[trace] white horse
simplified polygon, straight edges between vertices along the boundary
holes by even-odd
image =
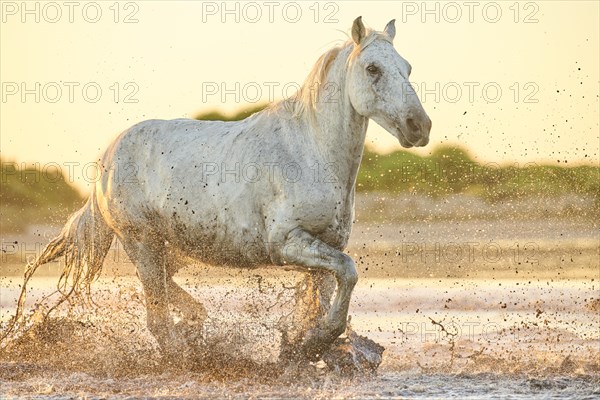
[[[202,321],[208,316],[203,306],[172,280],[185,256],[203,262],[246,267],[265,265],[286,266],[334,278],[337,285],[336,295],[325,316],[306,332],[299,345],[300,352],[311,359],[320,356],[345,329],[350,298],[358,277],[354,261],[343,251],[349,239],[354,210],[355,183],[363,151],[368,120],[372,119],[397,137],[403,147],[422,146],[428,144],[431,122],[409,82],[411,65],[396,52],[392,43],[395,33],[394,20],[390,21],[382,32],[366,30],[359,16],[352,25],[351,40],[322,54],[296,97],[276,103],[244,120],[235,122],[203,121],[185,119],[144,121],[123,132],[104,153],[99,166],[101,174],[85,206],[72,216],[58,237],[54,238],[26,271],[25,284],[39,266],[63,255],[66,265],[58,286],[65,296],[87,290],[99,273],[114,236],[118,237],[137,270],[146,297],[147,325],[164,352],[176,353],[179,339],[169,312],[169,303],[180,310],[186,318]],[[26,292],[23,288],[15,320],[21,313]]]

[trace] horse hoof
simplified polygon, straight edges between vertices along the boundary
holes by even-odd
[[[310,361],[318,361],[329,348],[333,342],[335,338],[329,338],[327,333],[324,329],[318,328],[312,328],[306,335],[301,346],[301,350],[300,351],[303,356]]]
[[[332,345],[323,356],[323,360],[329,368],[343,375],[347,375],[352,376],[356,374],[362,374],[375,372],[381,363],[384,347],[365,337],[357,334],[353,331],[349,330],[346,337],[336,339]]]

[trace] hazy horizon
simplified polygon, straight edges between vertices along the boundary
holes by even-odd
[[[430,146],[413,151],[424,156],[442,144],[462,146],[480,163],[517,164],[522,166],[528,163],[571,165],[598,163],[599,149],[599,4],[595,2],[523,2],[519,3],[477,2],[471,9],[462,3],[432,2],[423,10],[421,2],[368,2],[329,2],[317,4],[282,2],[272,9],[260,2],[229,2],[230,10],[221,9],[221,2],[137,2],[99,4],[99,20],[95,22],[98,10],[83,3],[71,10],[59,3],[34,2],[24,13],[19,2],[2,2],[2,26],[0,31],[2,96],[0,126],[2,160],[83,166],[95,160],[119,133],[143,119],[193,117],[200,112],[218,109],[226,112],[289,94],[301,84],[319,55],[332,46],[343,42],[354,18],[361,14],[366,25],[380,31],[391,18],[397,18],[395,48],[414,66],[411,78],[433,123]],[[371,149],[384,153],[400,149],[397,140],[371,121],[366,142]],[[74,179],[79,188],[87,187],[81,178]]]

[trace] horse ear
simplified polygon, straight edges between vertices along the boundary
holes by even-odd
[[[358,45],[360,45],[361,41],[364,39],[365,35],[365,28],[362,22],[362,17],[360,16],[354,20],[351,32],[354,42]]]
[[[384,29],[384,33],[392,40],[394,39],[396,33],[395,24],[395,19],[392,19],[386,26]]]

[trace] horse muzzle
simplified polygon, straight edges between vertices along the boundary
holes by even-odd
[[[427,145],[429,141],[429,136],[432,125],[432,120],[425,114],[409,117],[405,121],[401,126],[401,135],[403,138],[405,143],[411,145],[408,147],[421,147]],[[401,144],[404,146],[403,140],[400,140]]]
[[[430,118],[425,114],[418,117],[409,117],[405,120],[395,124],[396,135],[401,145],[406,148],[417,147],[421,147],[427,145],[429,141],[429,136],[432,124]]]

